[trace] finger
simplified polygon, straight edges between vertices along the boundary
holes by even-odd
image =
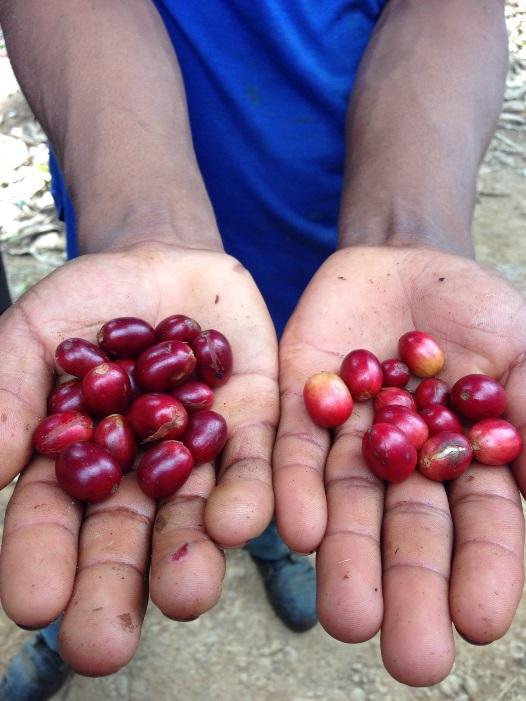
[[[281,393],[281,416],[273,455],[276,520],[280,534],[293,551],[308,553],[317,549],[323,537],[327,524],[327,505],[323,475],[330,444],[330,435],[328,431],[315,425],[305,409],[302,392],[304,384],[310,375],[323,369],[335,370],[341,362],[339,355],[305,349],[302,355],[301,370],[297,363],[298,354],[292,348],[290,358],[282,358],[281,367],[282,386]]]
[[[384,490],[383,483],[374,476],[364,464],[361,452],[362,432],[355,414],[339,432],[327,459],[326,482],[328,505],[328,522],[326,534],[318,551],[316,560],[318,616],[321,624],[330,635],[342,641],[351,643],[362,642],[372,637],[378,630],[382,621],[383,611],[380,537],[383,509]],[[359,415],[367,412],[367,407],[360,407]]]
[[[205,522],[208,533],[221,547],[236,547],[261,534],[272,518],[274,503],[272,484],[271,455],[279,411],[277,381],[266,374],[254,373],[249,376],[244,373],[234,374],[227,386],[218,391],[216,404],[225,416],[229,430],[229,437],[223,453],[217,486],[209,497],[205,512]]]
[[[80,537],[78,571],[72,596],[66,609],[59,633],[60,653],[64,660],[78,673],[89,676],[100,676],[112,673],[124,666],[132,657],[137,647],[147,600],[146,580],[150,548],[151,528],[155,507],[154,502],[143,494],[137,485],[135,472],[124,476],[117,492],[108,499],[88,506]]]
[[[31,441],[33,430],[46,413],[46,397],[51,387],[53,372],[53,358],[46,349],[38,340],[38,336],[27,322],[18,307],[12,307],[3,314],[0,320],[0,356],[2,360],[0,367],[0,489],[9,483],[24,467],[30,459],[32,450]]]
[[[195,468],[188,479],[176,494],[160,504],[154,526],[150,586],[151,599],[167,617],[177,620],[193,620],[215,605],[219,599],[225,568],[223,553],[210,538],[204,526],[204,514],[206,501],[215,483],[214,469],[209,463]]]
[[[70,598],[73,587],[77,562],[78,535],[82,514],[82,506],[66,494],[58,485],[55,478],[54,461],[39,456],[23,473],[16,486],[6,511],[0,565],[0,588],[2,603],[7,615],[18,624],[27,628],[41,627],[51,622],[64,610]]]
[[[455,529],[455,547],[452,571],[450,597],[451,612],[454,624],[463,636],[476,643],[492,642],[503,635],[509,628],[522,594],[523,578],[524,521],[519,494],[511,474],[507,468],[498,468],[473,465],[463,476],[452,483],[449,494]]]
[[[446,677],[454,661],[454,645],[449,611],[448,594],[452,540],[452,527],[446,494],[442,484],[431,482],[417,472],[404,482],[388,487],[386,496],[383,535],[384,585],[384,615],[381,640],[382,657],[387,670],[398,681],[413,686],[429,686]]]

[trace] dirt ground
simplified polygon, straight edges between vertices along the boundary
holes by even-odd
[[[436,687],[415,690],[399,684],[389,677],[381,664],[378,639],[351,647],[333,640],[319,626],[302,636],[290,633],[279,623],[266,602],[263,586],[249,557],[243,552],[228,553],[227,573],[220,602],[210,613],[193,622],[182,624],[165,620],[153,606],[148,610],[138,653],[125,670],[100,680],[75,676],[55,698],[65,700],[127,699],[131,701],[211,698],[218,701],[308,701],[394,701],[454,699],[458,701],[518,701],[526,698],[526,601],[524,597],[511,630],[503,639],[488,647],[473,647],[457,637],[457,660],[452,674]],[[0,152],[9,154],[9,164],[0,157],[0,238],[12,293],[16,297],[63,259],[61,227],[51,216],[43,140],[10,72],[8,61],[0,45],[0,140]],[[514,54],[503,115],[496,135],[481,170],[474,227],[478,260],[495,267],[526,294],[526,112],[524,104],[526,93],[525,51],[526,9],[523,0],[509,2],[510,38]],[[0,673],[26,635],[0,612]],[[0,494],[0,515],[8,498],[9,489]],[[14,140],[25,146],[18,153]]]

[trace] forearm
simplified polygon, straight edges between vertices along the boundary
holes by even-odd
[[[346,171],[340,216],[339,245],[421,243],[468,255],[472,253],[471,222],[475,199],[478,168],[495,127],[501,106],[507,63],[507,41],[502,0],[390,0],[363,58],[350,102],[348,115]]]
[[[43,126],[59,159],[75,209],[81,250],[96,251],[150,238],[159,239],[194,247],[221,248],[221,243],[193,150],[183,85],[174,52],[162,22],[151,0],[45,0],[0,0],[0,17],[10,57],[23,90],[36,116]]]

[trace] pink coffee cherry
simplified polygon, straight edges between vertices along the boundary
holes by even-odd
[[[153,499],[167,498],[173,495],[183,484],[189,476],[193,467],[193,460],[190,451],[180,441],[168,440],[149,448],[142,456],[137,467],[137,480],[142,491]]]
[[[306,409],[313,421],[319,426],[326,428],[334,428],[345,422],[351,414],[353,406],[352,396],[343,380],[335,373],[323,371],[310,377],[304,386],[303,395]]]
[[[371,471],[380,479],[393,483],[397,483],[406,479],[414,471],[417,461],[417,451],[403,432],[394,425],[387,423],[376,423],[365,432],[362,442],[362,453],[366,463]]]
[[[430,335],[421,331],[410,331],[402,336],[399,340],[398,348],[400,357],[407,365],[412,373],[419,377],[432,377],[438,374],[443,368],[445,361],[445,355],[443,350],[435,339]]]
[[[418,469],[426,477],[434,481],[444,481],[454,479],[461,475],[470,465],[472,460],[472,449],[468,440],[464,435],[450,432],[440,432],[429,438],[419,452]]]
[[[209,410],[203,410],[189,416],[188,424],[185,433],[182,435],[181,440],[191,452],[194,460],[195,465],[210,462],[216,458],[223,449],[227,439],[227,428],[225,419],[219,413]]]
[[[479,374],[470,374],[458,380],[451,390],[451,404],[461,415],[467,418],[477,420],[487,418],[497,418],[501,416],[507,407],[507,399],[505,391],[501,384],[490,376]]]
[[[203,381],[213,388],[221,386],[225,384],[231,376],[233,368],[233,358],[231,346],[225,336],[218,331],[214,330],[205,330],[193,339],[191,344],[197,361],[196,368],[197,373]]]
[[[57,481],[61,488],[71,496],[82,501],[89,502],[99,501],[109,498],[118,488],[122,474],[121,467],[113,456],[106,450],[100,446],[90,442],[72,443],[62,451],[56,460],[55,469]]]
[[[393,387],[402,388],[406,386],[410,378],[410,373],[409,369],[405,363],[398,359],[386,359],[381,365],[383,373],[383,387]]]
[[[150,324],[142,319],[134,317],[120,317],[111,320],[105,323],[98,332],[97,339],[100,347],[109,354],[121,358],[134,358],[147,348],[156,342],[156,335],[154,330]]]
[[[504,465],[513,461],[521,454],[523,442],[521,436],[516,427],[504,420],[491,418],[482,420],[470,427],[467,432],[467,437],[473,449],[474,459],[485,465],[494,466]]]
[[[67,411],[50,415],[40,421],[33,434],[33,444],[36,451],[43,455],[50,456],[55,456],[72,443],[91,440],[93,433],[93,423],[91,418],[85,414],[75,411]]]
[[[155,329],[158,341],[176,340],[184,342],[191,343],[201,332],[201,328],[197,321],[184,315],[177,314],[168,317],[161,321]]]
[[[82,378],[94,367],[109,360],[108,356],[99,348],[94,344],[81,338],[69,338],[60,343],[55,352],[55,359],[58,366],[67,373]]]
[[[390,387],[381,389],[374,399],[374,408],[376,412],[386,406],[395,405],[404,406],[416,412],[417,410],[416,403],[412,395],[404,389]]]
[[[98,415],[104,416],[114,413],[121,413],[127,409],[131,399],[131,388],[127,373],[116,363],[102,363],[95,367],[86,374],[82,381],[82,389],[86,404],[90,411]]]
[[[348,388],[354,401],[365,401],[373,397],[380,391],[383,381],[383,373],[379,362],[375,355],[369,351],[364,349],[358,349],[352,351],[345,356],[340,369],[340,376],[344,381]]]

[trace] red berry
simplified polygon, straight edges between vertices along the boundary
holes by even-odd
[[[117,490],[122,474],[120,466],[114,457],[105,449],[91,442],[83,442],[81,443],[74,443],[61,452],[56,461],[55,467],[56,477],[61,488],[74,498],[88,502],[100,501],[109,497]]]
[[[72,443],[91,440],[93,432],[93,423],[90,417],[77,411],[67,411],[50,415],[40,421],[33,434],[33,444],[36,451],[47,456],[55,456]]]
[[[77,338],[71,338],[60,343],[55,352],[55,359],[58,366],[67,373],[80,377],[84,377],[91,369],[100,364],[108,361],[108,356],[102,350],[92,343],[83,339]]]
[[[127,373],[116,363],[109,362],[99,365],[92,369],[82,380],[82,389],[87,405],[92,412],[102,416],[114,413],[121,413],[128,407],[131,397],[131,388]]]
[[[171,391],[171,395],[180,401],[188,412],[191,413],[205,409],[209,409],[213,404],[214,400],[214,394],[212,389],[203,382],[195,380],[188,380],[181,384]]]
[[[503,387],[494,379],[484,374],[470,374],[458,380],[451,390],[451,403],[456,410],[465,417],[471,419],[498,418],[505,411],[507,404],[507,398]]]
[[[119,317],[106,322],[99,331],[97,336],[97,340],[101,348],[109,354],[123,358],[131,358],[135,357],[148,347],[155,343],[156,339],[155,331],[149,323],[139,318],[131,317]]]
[[[462,427],[458,419],[453,412],[439,404],[435,404],[420,411],[420,415],[426,423],[428,427],[430,436],[446,431],[456,433],[462,433]]]
[[[446,382],[437,378],[429,378],[420,382],[415,391],[415,398],[418,409],[423,409],[436,404],[444,405],[447,403],[449,395],[449,388]]]
[[[496,466],[504,465],[513,461],[518,457],[522,449],[522,439],[517,429],[507,421],[500,419],[490,418],[478,422],[468,429],[467,437],[472,446],[474,457],[477,461],[485,465]]]
[[[425,442],[429,435],[429,430],[424,420],[415,412],[405,407],[396,405],[388,405],[376,412],[374,417],[373,424],[380,423],[386,423],[394,425],[406,435],[412,445],[418,450]]]
[[[57,385],[52,391],[48,399],[48,413],[50,414],[68,411],[73,411],[86,412],[86,406],[82,390],[82,385],[79,379],[73,379]]]
[[[116,459],[124,473],[129,471],[133,464],[137,450],[135,437],[131,427],[127,419],[123,416],[119,414],[113,414],[104,418],[97,426],[94,433],[93,439],[96,444],[104,448]]]
[[[221,415],[213,411],[206,410],[190,415],[187,428],[181,439],[181,440],[191,452],[195,465],[213,461],[224,447],[227,439],[227,428],[225,420]]]
[[[463,473],[470,466],[472,459],[472,449],[468,440],[464,435],[451,432],[440,432],[429,438],[421,449],[419,455],[418,468],[423,475],[434,481],[443,481],[454,479]]]
[[[199,377],[211,387],[217,387],[225,384],[232,374],[233,363],[233,359],[231,347],[225,336],[216,330],[205,330],[193,339],[191,344],[197,360],[196,370]]]
[[[180,401],[169,395],[158,393],[146,393],[137,398],[130,407],[127,416],[135,433],[146,442],[152,442],[166,439],[171,440],[177,438],[185,431],[188,421],[188,414]]]
[[[410,378],[410,373],[409,369],[405,363],[398,359],[389,359],[384,361],[381,365],[383,373],[383,385],[386,387],[393,387],[402,388],[406,386]]]
[[[195,369],[196,359],[192,350],[186,343],[176,340],[161,342],[145,350],[139,357],[136,363],[135,374],[139,385],[145,389],[154,392],[162,392],[170,389],[183,380]]]
[[[412,331],[403,335],[399,340],[398,348],[400,357],[407,365],[412,373],[419,377],[432,377],[439,373],[443,367],[445,362],[445,356],[444,352],[436,340],[429,334],[419,331]]]
[[[131,359],[125,359],[118,359],[115,361],[127,374],[130,382],[131,392],[131,399],[133,400],[141,394],[141,390],[136,379],[135,374],[135,361]]]
[[[370,427],[363,436],[362,447],[363,456],[370,470],[380,479],[395,483],[405,480],[414,471],[417,460],[417,451],[404,433],[393,425],[386,423],[377,423]]]
[[[351,393],[353,400],[360,401],[365,401],[373,397],[378,393],[382,386],[383,380],[383,373],[379,362],[375,355],[369,351],[364,349],[359,349],[350,352],[345,356],[340,369],[340,375]]]
[[[393,387],[389,387],[380,390],[380,391],[376,396],[374,402],[374,407],[375,411],[378,411],[386,406],[395,405],[403,406],[416,412],[417,408],[416,403],[413,397],[410,393],[403,389]]]
[[[351,415],[353,404],[352,396],[343,380],[334,373],[324,371],[311,376],[307,381],[304,387],[303,394],[305,406],[312,420],[319,426],[326,428],[334,428],[344,423]]]
[[[161,321],[155,329],[158,341],[177,340],[191,343],[201,332],[201,326],[193,319],[184,315],[178,314],[167,317]]]
[[[140,459],[137,471],[137,480],[142,491],[153,499],[166,498],[174,494],[188,478],[193,466],[193,460],[190,451],[179,441],[167,440],[147,450]]]

